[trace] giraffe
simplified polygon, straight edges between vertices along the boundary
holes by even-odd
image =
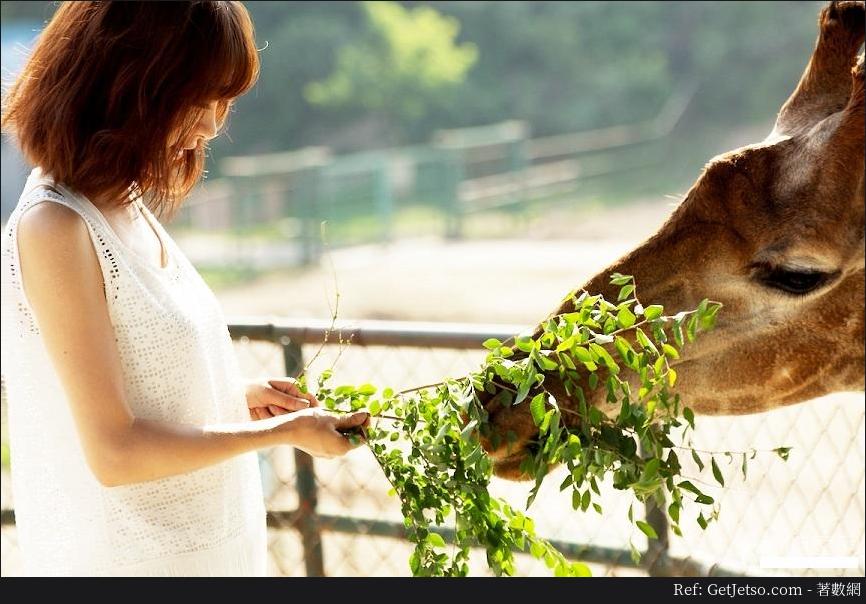
[[[668,220],[648,240],[585,283],[582,289],[614,301],[617,288],[608,282],[612,272],[634,275],[642,301],[676,311],[695,308],[703,297],[724,303],[715,329],[699,338],[674,365],[679,376],[677,391],[695,413],[714,415],[752,414],[802,402],[831,392],[864,390],[864,63],[860,48],[864,40],[864,1],[832,1],[818,14],[819,33],[813,54],[794,92],[781,108],[772,131],[763,141],[713,157]],[[484,396],[491,432],[481,440],[494,462],[494,474],[507,479],[526,479],[519,466],[537,432],[526,404],[500,407],[491,396]],[[545,389],[556,394],[560,407],[573,405],[552,372],[545,377]],[[591,392],[590,402],[604,409],[603,387]],[[565,301],[552,315],[574,310],[571,302]]]

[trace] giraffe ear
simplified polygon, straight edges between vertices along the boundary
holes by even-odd
[[[842,110],[827,117],[811,128],[806,137],[808,147],[819,150],[818,155],[823,159],[822,164],[829,169],[838,169],[845,167],[863,176],[864,145],[866,134],[866,120],[864,120],[864,58],[861,54],[851,72],[850,87],[851,92],[846,105]]]
[[[864,40],[864,18],[866,14],[863,0],[832,2],[822,10],[819,16],[819,34],[813,53],[797,87],[780,111],[774,131],[783,134],[797,134],[808,132],[815,124],[846,107],[853,92],[851,87],[850,70],[855,63],[858,51]]]

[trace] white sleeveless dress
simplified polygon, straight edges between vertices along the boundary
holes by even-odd
[[[253,451],[193,472],[130,485],[106,487],[97,482],[85,460],[65,392],[45,348],[36,319],[21,284],[16,227],[23,211],[46,200],[75,210],[86,222],[101,265],[108,308],[120,355],[127,401],[136,417],[196,425],[249,421],[242,380],[226,321],[213,293],[159,222],[146,209],[170,256],[168,268],[159,268],[122,243],[100,211],[87,198],[55,183],[37,167],[31,174],[2,234],[2,370],[7,387],[13,499],[20,551],[26,575],[127,576],[265,576],[267,564],[266,514],[257,454]],[[54,187],[60,194],[47,190],[41,183]]]

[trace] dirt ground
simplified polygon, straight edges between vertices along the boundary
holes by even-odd
[[[543,318],[563,296],[653,233],[673,210],[673,202],[647,202],[606,210],[591,207],[581,214],[570,208],[562,208],[529,225],[521,238],[448,241],[434,237],[400,241],[390,244],[347,248],[330,252],[333,268],[326,257],[317,267],[272,275],[255,282],[216,292],[227,315],[270,315],[329,319],[336,289],[340,290],[339,314],[342,319],[370,319],[528,324]]]

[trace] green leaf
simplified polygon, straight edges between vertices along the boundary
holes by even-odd
[[[658,536],[654,528],[646,522],[641,520],[637,520],[636,524],[641,531],[650,539],[658,539]]]
[[[534,380],[528,375],[527,378],[521,381],[514,399],[513,405],[516,405],[522,402],[526,397]]]
[[[519,350],[527,353],[531,352],[534,348],[535,343],[530,337],[526,336],[521,336],[515,339],[515,344]]]
[[[611,355],[602,347],[595,343],[590,343],[589,346],[592,352],[598,355],[610,372],[611,374],[615,374],[619,373],[619,367]]]
[[[545,412],[545,393],[540,393],[531,399],[530,409],[533,420],[536,426],[540,426],[544,420]]]
[[[358,393],[362,395],[372,395],[377,392],[377,388],[371,384],[362,384],[358,389]]]
[[[592,575],[590,568],[585,564],[578,562],[572,562],[571,565],[572,576],[581,577],[591,577]]]
[[[641,554],[633,544],[631,541],[629,542],[630,556],[632,561],[636,566],[639,565],[641,558]]]
[[[689,320],[687,324],[687,329],[686,334],[689,342],[694,342],[696,338],[696,334],[698,321],[698,315],[692,315]]]
[[[677,486],[682,489],[686,490],[694,494],[700,496],[704,494],[689,481],[685,480],[680,482]]]
[[[617,335],[614,345],[618,353],[624,362],[629,363],[629,358],[635,354],[631,346],[626,339]]]
[[[686,420],[693,430],[694,428],[694,413],[692,409],[686,406],[683,410],[683,415]],[[702,470],[704,466],[698,462]]]
[[[697,519],[697,522],[704,531],[707,528],[708,524],[702,513],[700,513]]]
[[[625,275],[618,273],[612,273],[610,283],[614,285],[624,285],[631,282],[633,279],[633,277],[629,275]]]
[[[635,316],[627,307],[623,307],[618,311],[617,316],[617,322],[620,327],[625,329],[629,328],[635,324],[636,320]]]
[[[714,304],[709,306],[706,312],[701,316],[701,329],[707,331],[713,329],[716,322],[717,314],[723,305],[720,304]]]
[[[353,394],[357,390],[351,385],[341,385],[334,390],[334,394],[339,397],[341,396],[345,396]]]
[[[669,344],[663,344],[662,347],[663,352],[668,356],[674,359],[679,359],[680,355],[675,347]]]
[[[699,471],[703,471],[704,467],[705,467],[697,452],[693,449],[692,448],[691,453],[692,457],[699,469]]]
[[[672,329],[675,343],[681,348],[683,347],[685,343],[682,331],[682,321],[675,321]]]
[[[672,368],[670,368],[667,375],[669,387],[673,388],[676,382],[677,378],[677,372]]]
[[[541,559],[545,554],[547,550],[543,545],[538,542],[532,542],[530,546],[530,552],[533,557],[537,559]]]
[[[680,513],[681,506],[675,502],[674,502],[669,505],[668,509],[668,513],[670,517],[675,523],[679,523]]]
[[[538,353],[535,357],[536,361],[543,370],[548,371],[556,370],[558,366],[556,362],[550,359],[546,354],[542,353]]]
[[[649,350],[658,356],[658,351],[656,347],[650,340],[647,336],[640,328],[636,328],[635,332],[637,341],[644,350]]]
[[[627,284],[620,289],[617,300],[620,301],[626,300],[631,294],[634,291],[635,287],[633,284]]]
[[[572,348],[572,352],[577,359],[581,362],[586,363],[590,363],[594,361],[594,358],[591,354],[588,349],[582,346],[576,346]]]
[[[465,426],[461,432],[461,436],[463,440],[467,440],[476,428],[478,424],[478,420],[473,419]]]
[[[437,533],[431,532],[427,535],[427,541],[431,546],[436,547],[445,547],[446,544],[442,536]]]
[[[714,458],[715,457],[711,457],[711,464],[713,475],[716,480],[720,485],[724,487],[725,485],[724,479],[722,474]]]
[[[583,494],[581,500],[581,510],[585,512],[587,511],[590,505],[591,501],[591,492],[587,489]]]
[[[646,464],[642,473],[642,481],[647,481],[651,480],[657,476],[658,471],[660,464],[660,460],[657,458],[651,458]]]
[[[621,407],[620,412],[617,418],[617,422],[619,425],[623,425],[628,422],[631,415],[631,410],[628,396],[623,398],[621,402]]]
[[[483,347],[488,349],[493,350],[497,349],[502,346],[502,342],[495,338],[491,338],[484,341]]]
[[[645,310],[644,315],[647,320],[654,320],[662,316],[664,311],[664,307],[660,305],[648,305]]]
[[[779,447],[773,450],[782,460],[787,461],[789,457],[789,454],[792,448],[790,447]]]

